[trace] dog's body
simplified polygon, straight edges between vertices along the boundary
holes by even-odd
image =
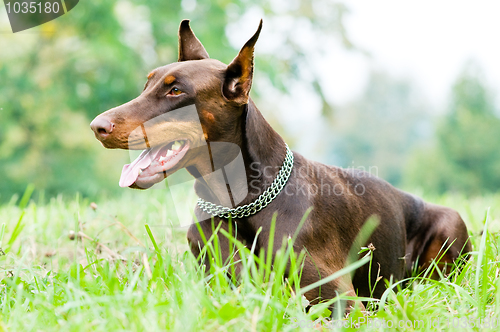
[[[249,97],[253,71],[253,49],[261,28],[245,45],[229,66],[210,58],[189,27],[188,21],[182,21],[179,33],[179,62],[156,69],[148,77],[148,81],[142,94],[130,102],[99,115],[91,125],[98,139],[108,148],[142,149],[147,147],[152,159],[148,162],[142,160],[132,165],[122,177],[124,186],[135,188],[147,188],[183,167],[197,178],[195,189],[198,196],[209,202],[228,205],[226,183],[206,179],[213,168],[192,151],[197,141],[234,143],[240,148],[245,167],[247,184],[252,188],[238,205],[250,204],[271,185],[284,161],[287,149],[284,141],[270,126]],[[386,182],[367,173],[355,170],[346,170],[308,160],[296,152],[294,156],[293,170],[283,191],[262,210],[247,217],[233,219],[231,229],[237,229],[237,238],[243,243],[251,245],[255,239],[258,229],[263,228],[256,242],[256,252],[267,249],[272,217],[277,211],[274,251],[279,248],[283,237],[293,236],[303,216],[313,207],[294,244],[297,252],[304,248],[308,251],[302,273],[301,285],[309,285],[343,268],[354,240],[366,220],[373,215],[378,216],[380,223],[368,241],[374,245],[372,276],[368,278],[368,266],[361,267],[353,276],[335,280],[305,294],[309,301],[332,298],[341,293],[370,297],[368,279],[373,285],[377,277],[400,279],[416,264],[424,268],[444,249],[449,248],[441,259],[441,263],[453,263],[461,254],[471,250],[466,227],[458,213],[451,209],[427,203],[416,197],[398,190]],[[141,143],[132,131],[139,126],[145,135],[143,124],[153,118],[190,104],[195,104],[203,133],[185,130],[179,134],[180,121],[155,126],[158,140]],[[204,243],[197,227],[193,224],[188,231],[188,239],[193,253],[197,256]],[[213,233],[212,220],[205,218],[198,205],[195,212],[206,239]],[[154,153],[161,155],[162,151],[154,148],[162,144],[172,160],[169,167],[164,166]],[[229,256],[229,243],[225,237],[219,236],[223,257]],[[214,217],[214,223],[229,231],[229,219]],[[372,296],[380,297],[385,288],[383,282],[379,282]],[[183,121],[182,125],[189,129],[189,121]]]

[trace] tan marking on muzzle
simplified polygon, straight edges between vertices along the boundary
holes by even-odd
[[[183,108],[172,111],[147,121],[140,126],[130,132],[129,137],[129,147],[136,149],[143,149],[169,143],[176,140],[185,139],[189,140],[192,148],[205,144],[204,135],[199,118],[195,108],[183,107]]]

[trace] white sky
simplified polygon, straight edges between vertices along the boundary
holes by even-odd
[[[423,94],[435,106],[443,106],[447,99],[451,85],[467,60],[473,58],[481,65],[490,86],[497,93],[500,82],[500,1],[471,0],[424,0],[414,1],[388,0],[347,0],[343,1],[351,11],[346,17],[346,26],[349,37],[355,44],[371,53],[372,59],[339,49],[334,51],[331,56],[321,65],[329,65],[336,75],[325,80],[328,90],[337,91],[331,101],[341,103],[353,98],[361,92],[366,81],[369,65],[384,69],[398,77],[407,77],[412,79]]]

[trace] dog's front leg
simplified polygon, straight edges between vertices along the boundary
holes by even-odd
[[[311,305],[317,304],[321,301],[327,301],[339,296],[356,297],[357,295],[352,283],[351,277],[349,275],[345,275],[334,280],[324,284],[305,293],[304,295]],[[341,269],[330,267],[328,269],[318,266],[319,259],[315,261],[317,263],[312,263],[313,257],[308,257],[305,262],[302,270],[301,287],[305,287],[331,275]],[[363,311],[365,311],[365,307],[361,301],[357,301],[350,299],[343,299],[334,303],[330,308],[332,312],[332,317],[335,319],[340,316],[346,316],[356,307],[360,308]]]

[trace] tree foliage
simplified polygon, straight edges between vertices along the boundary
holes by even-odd
[[[436,135],[434,144],[416,151],[408,168],[408,183],[421,186],[434,192],[459,191],[471,194],[478,194],[497,191],[500,186],[500,155],[497,150],[500,145],[500,119],[490,91],[484,83],[484,76],[476,65],[470,63],[465,68],[453,86],[449,111],[439,122],[436,127]]]
[[[425,112],[424,104],[410,81],[403,79],[397,79],[386,73],[379,71],[372,71],[363,94],[356,100],[346,107],[339,110],[334,119],[333,131],[331,135],[334,139],[331,145],[331,151],[337,163],[345,167],[363,168],[381,177],[395,185],[401,184],[403,167],[408,157],[408,151],[418,142],[424,138],[428,131],[429,114]]]

